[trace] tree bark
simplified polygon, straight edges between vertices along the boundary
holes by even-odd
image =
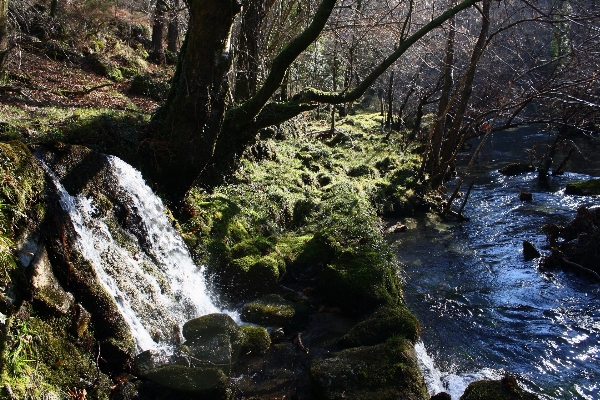
[[[155,63],[160,64],[164,64],[165,60],[165,55],[164,51],[163,42],[165,26],[165,5],[163,0],[159,0],[156,5],[155,10],[152,29],[152,47],[151,58]]]
[[[56,14],[58,7],[58,0],[51,0],[50,7],[50,11],[49,15],[52,19],[53,18],[57,15]]]
[[[181,48],[179,61],[168,98],[164,106],[154,116],[156,131],[149,145],[155,159],[155,178],[172,198],[180,198],[199,174],[205,169],[211,160],[225,113],[226,95],[229,89],[227,76],[232,64],[230,49],[231,29],[236,15],[240,9],[239,3],[232,0],[188,0],[190,18],[185,40]]]
[[[259,49],[262,38],[261,31],[261,27],[262,21],[265,15],[265,0],[242,0],[242,14],[238,47],[238,52],[236,64],[236,74],[235,99],[238,103],[247,100],[255,94],[257,86],[259,65]]]
[[[0,0],[0,74],[2,74],[6,65],[7,60],[9,51],[8,32],[8,0]]]
[[[385,127],[391,130],[391,128],[393,120],[393,91],[394,75],[394,71],[392,70],[390,74],[387,93],[387,118],[385,123]]]
[[[179,33],[179,14],[178,10],[179,6],[179,0],[173,0],[172,4],[173,6],[173,10],[171,10],[170,17],[167,29],[167,50],[172,53],[176,53],[178,49]]]

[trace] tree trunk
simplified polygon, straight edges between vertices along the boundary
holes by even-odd
[[[265,0],[243,0],[242,5],[242,14],[236,66],[237,71],[236,75],[235,98],[236,102],[241,102],[247,100],[256,93],[259,64],[259,50],[261,39],[261,24],[265,14]]]
[[[8,34],[8,0],[0,0],[0,74],[2,74],[6,65],[7,60],[9,51]]]
[[[173,0],[172,5],[173,5],[173,9],[170,14],[170,17],[167,29],[167,50],[172,53],[176,53],[178,49],[179,31],[179,20],[178,22],[179,14],[178,10],[179,6],[179,0]]]
[[[230,42],[231,31],[235,16],[241,9],[236,1],[210,0],[188,0],[190,18],[186,38],[181,49],[179,60],[168,99],[165,104],[155,115],[153,120],[157,130],[149,147],[154,153],[155,163],[155,177],[172,198],[178,198],[183,195],[193,181],[207,166],[211,159],[221,127],[225,110],[226,95],[229,89],[227,76],[231,69]]]
[[[164,51],[163,42],[165,26],[165,6],[163,1],[159,0],[156,4],[152,30],[152,48],[151,57],[152,61],[158,64],[163,64],[165,61],[165,55]]]
[[[393,118],[393,91],[394,75],[394,71],[392,70],[390,75],[387,94],[387,118],[385,123],[385,127],[391,131],[391,129]]]
[[[50,7],[50,17],[53,18],[57,15],[56,14],[58,7],[58,0],[51,0]]]

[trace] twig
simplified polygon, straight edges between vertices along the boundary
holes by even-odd
[[[465,195],[464,200],[458,211],[458,215],[462,218],[462,212],[467,203],[471,190],[474,184],[474,180],[472,180],[467,191]]]
[[[296,339],[296,343],[299,349],[300,349],[306,353],[308,354],[309,353],[309,349],[304,346],[301,339],[301,333],[298,333]]]
[[[7,383],[5,383],[4,388],[8,394],[10,399],[11,400],[18,400],[12,391],[12,390],[9,384]]]

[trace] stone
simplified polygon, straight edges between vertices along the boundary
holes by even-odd
[[[429,398],[425,384],[418,365],[413,345],[410,341],[403,339],[395,339],[378,345],[358,347],[331,354],[326,358],[315,358],[310,365],[310,378],[317,398],[329,400],[344,398],[360,400],[369,400],[373,399],[384,400],[424,400]]]
[[[512,163],[498,170],[500,173],[506,176],[512,176],[535,171],[535,167],[529,163],[518,162],[520,163]]]
[[[227,399],[230,392],[229,381],[223,372],[217,368],[193,368],[177,365],[169,365],[149,372],[146,376],[147,379],[169,389],[186,394],[194,393],[198,399],[202,398],[211,399]]]
[[[592,179],[590,180],[572,183],[567,185],[565,189],[565,194],[578,195],[586,196],[595,195],[600,195],[600,179]]]
[[[286,300],[278,295],[272,294],[261,298],[245,305],[241,314],[241,319],[246,322],[267,326],[276,326],[280,327],[292,324],[302,324],[307,319],[310,312],[309,308],[305,305],[296,303]]]
[[[31,286],[33,298],[41,302],[47,307],[60,313],[65,314],[70,310],[74,303],[74,296],[70,293],[64,290],[56,278],[53,272],[46,248],[42,246],[37,251],[29,263],[29,268],[31,268]]]
[[[469,384],[463,395],[460,398],[460,400],[528,400],[536,400],[538,397],[521,389],[518,384],[515,378],[507,375],[499,380],[487,380],[477,381]]]
[[[534,259],[542,257],[540,253],[530,241],[524,240],[523,243],[523,252],[524,258],[526,261],[530,261]]]
[[[241,341],[242,333],[240,328],[230,316],[226,314],[215,313],[206,315],[188,321],[183,325],[182,334],[186,340],[186,344],[197,342],[202,342],[215,336],[221,334],[227,335],[232,343],[238,343]]]

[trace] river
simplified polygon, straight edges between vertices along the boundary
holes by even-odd
[[[571,220],[580,205],[600,205],[600,197],[576,197],[563,194],[566,183],[600,175],[599,139],[579,137],[575,144],[593,156],[590,160],[578,155],[567,166],[567,174],[549,178],[547,186],[540,184],[535,173],[506,178],[497,172],[498,168],[515,161],[524,161],[528,154],[522,149],[549,142],[549,136],[528,128],[495,134],[486,145],[472,171],[476,181],[464,212],[471,220],[459,223],[447,223],[429,215],[405,220],[410,230],[395,236],[399,261],[404,264],[405,296],[409,306],[422,323],[422,342],[417,347],[431,394],[443,390],[458,399],[470,381],[485,378],[497,378],[508,372],[514,374],[525,388],[543,399],[599,399],[600,392],[600,285],[570,272],[554,271],[546,273],[539,269],[536,261],[524,261],[521,242],[528,240],[541,249],[547,244],[541,226],[548,223],[564,224]],[[534,194],[533,202],[523,202],[517,197],[521,189]]]

